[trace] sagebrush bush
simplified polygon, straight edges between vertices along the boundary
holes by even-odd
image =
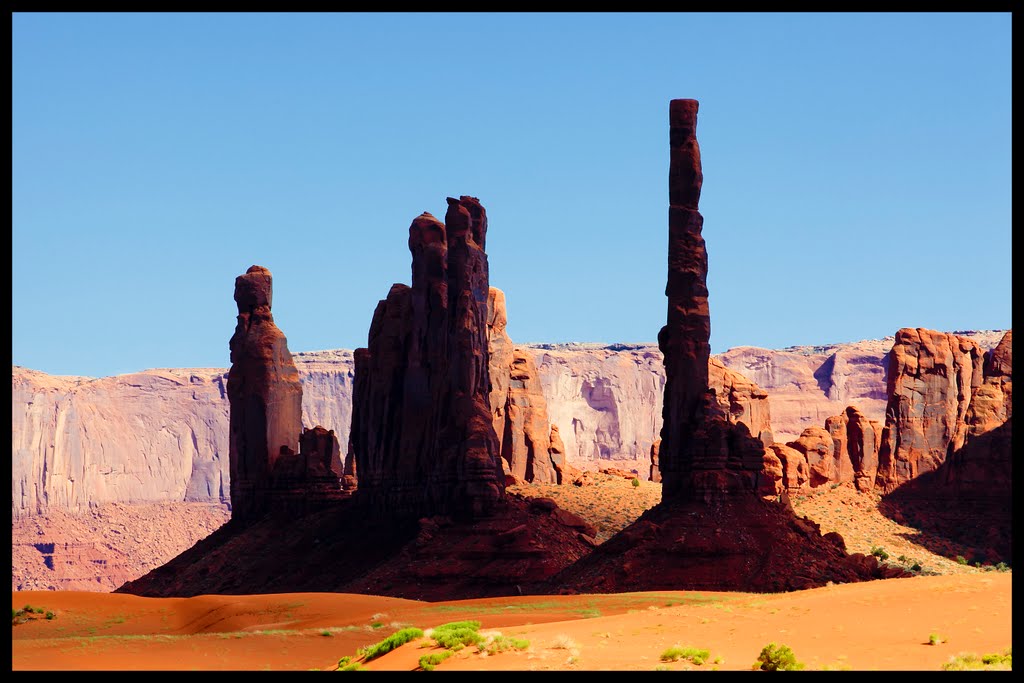
[[[432,653],[423,656],[419,658],[419,667],[425,671],[433,671],[435,667],[453,654],[454,654],[452,650],[444,650],[444,651]]]
[[[437,645],[450,649],[458,649],[470,645],[478,645],[484,641],[484,637],[478,634],[479,622],[454,622],[434,628],[431,636]]]
[[[873,546],[871,550],[871,554],[877,557],[881,562],[889,558],[889,554],[885,550],[883,547]]]
[[[361,656],[366,662],[383,655],[404,644],[423,636],[423,631],[418,628],[405,628],[389,636],[383,640],[375,644],[357,650],[357,654]]]
[[[791,649],[787,646],[772,642],[764,647],[752,668],[756,670],[773,671],[790,671],[803,670],[805,665],[797,660]]]

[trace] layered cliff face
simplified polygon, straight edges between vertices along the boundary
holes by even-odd
[[[170,501],[227,502],[229,497],[228,456],[228,410],[225,372],[217,369],[154,370],[99,379],[56,377],[15,366],[12,370],[12,516],[40,514],[48,509],[78,511],[107,503],[140,503]]]
[[[230,406],[229,452],[232,519],[245,519],[254,517],[266,511],[275,463],[279,458],[297,454],[299,436],[302,430],[302,390],[297,369],[288,350],[286,338],[274,322],[272,314],[272,275],[266,268],[254,265],[236,279],[234,297],[238,309],[237,326],[229,344],[232,364],[228,374],[227,391]]]
[[[500,444],[501,461],[506,472],[518,482],[561,483],[561,465],[564,461],[564,445],[558,445],[552,451],[551,434],[546,402],[533,356],[530,352],[514,346],[506,331],[507,319],[505,296],[501,290],[491,287],[489,291],[487,323],[491,389],[489,393],[489,401],[493,416],[494,429]]]
[[[898,332],[890,354],[887,382],[889,396],[878,458],[877,486],[886,493],[924,473],[932,471],[944,462],[948,454],[962,447],[967,434],[966,416],[973,392],[982,384],[982,349],[973,341],[957,335],[918,328],[904,328]]]
[[[640,472],[648,469],[650,447],[660,432],[664,374],[660,351],[653,345],[618,345],[611,347],[581,344],[564,345],[535,345],[524,347],[533,353],[547,406],[549,421],[557,426],[565,446],[567,462],[576,467],[596,470],[614,463],[635,464]]]
[[[489,401],[490,377],[487,334],[489,282],[485,244],[487,225],[485,210],[475,198],[464,196],[457,200],[450,197],[444,224],[426,212],[411,222],[408,245],[412,254],[412,287],[396,284],[376,309],[370,327],[368,348],[356,350],[351,442],[358,479],[357,499],[381,511],[402,515],[456,514],[473,518],[487,513],[503,498],[504,482]]]

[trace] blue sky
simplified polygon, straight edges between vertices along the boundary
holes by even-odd
[[[424,210],[443,218],[446,196],[476,195],[488,211],[490,282],[507,293],[510,336],[517,342],[653,342],[666,317],[668,102],[696,97],[705,182],[701,202],[708,253],[713,352],[747,344],[771,348],[882,337],[906,326],[947,330],[1008,328],[1011,323],[1011,14],[17,14],[13,16],[12,363],[52,373],[100,376],[157,367],[226,366],[234,321],[233,281],[254,263],[274,272],[274,316],[294,351],[364,346],[373,309],[394,282],[410,281],[409,223]]]

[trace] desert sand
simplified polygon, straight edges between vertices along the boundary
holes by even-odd
[[[987,572],[872,581],[780,594],[719,593],[678,591],[593,595],[525,596],[432,603],[366,595],[310,593],[156,599],[120,594],[75,592],[12,592],[12,608],[39,607],[56,616],[48,620],[41,614],[12,628],[12,669],[22,670],[333,670],[341,658],[408,625],[424,629],[469,618],[481,622],[481,634],[491,630],[529,641],[529,648],[482,657],[471,645],[440,664],[436,670],[652,670],[656,669],[749,670],[763,647],[772,641],[788,645],[808,669],[899,670],[939,670],[954,654],[1002,652],[1011,645],[1012,573]],[[364,665],[367,670],[413,670],[431,642],[424,639],[409,643]],[[674,644],[710,650],[709,660],[700,667],[685,661],[661,663],[660,654]],[[932,633],[943,643],[928,644]]]

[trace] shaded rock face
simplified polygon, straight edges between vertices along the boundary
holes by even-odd
[[[357,499],[382,512],[395,515],[455,514],[473,517],[486,514],[504,497],[504,480],[489,401],[490,379],[487,336],[488,266],[484,249],[487,226],[486,213],[476,198],[464,196],[457,200],[450,198],[444,224],[425,212],[410,225],[409,246],[412,256],[412,287],[396,284],[377,307],[370,326],[368,348],[356,350],[351,440],[358,481]]]
[[[701,494],[716,495],[724,491],[752,490],[763,463],[763,443],[750,437],[749,429],[733,430],[730,422],[710,418],[715,400],[714,392],[709,392],[710,318],[706,280],[708,266],[705,244],[701,233],[703,222],[698,206],[703,179],[699,147],[695,135],[698,103],[694,100],[672,100],[670,110],[669,230],[667,298],[668,302],[667,323],[658,334],[659,348],[663,352],[666,378],[659,459],[664,501],[688,499]]]
[[[813,427],[804,430],[799,438],[786,444],[787,450],[796,452],[806,465],[807,473],[803,481],[810,486],[820,486],[838,480],[839,467],[835,462],[833,437],[825,429],[818,427]]]
[[[904,328],[898,332],[890,354],[887,383],[889,396],[879,450],[876,484],[883,492],[888,492],[923,473],[933,471],[944,462],[949,453],[962,447],[967,434],[966,416],[974,390],[982,384],[984,361],[980,347],[974,341],[955,335],[919,328]]]
[[[270,271],[260,266],[253,266],[236,279],[234,298],[238,308],[237,326],[230,342],[232,364],[228,374],[227,391],[230,407],[229,453],[231,485],[232,519],[248,519],[266,512],[274,462],[283,454],[295,454],[302,425],[302,386],[284,335],[274,323],[272,313],[272,277]]]
[[[650,460],[651,462],[649,474],[649,481],[656,483],[660,483],[662,482],[659,463],[659,454],[661,442],[659,438],[652,444],[650,452]]]
[[[493,412],[494,429],[499,440],[501,457],[505,471],[519,481],[545,483],[561,483],[558,468],[552,456],[547,406],[532,353],[514,346],[506,331],[507,315],[504,292],[490,286],[488,298],[488,341],[491,388],[488,401]],[[560,451],[564,464],[564,444]]]
[[[867,492],[873,489],[878,467],[878,452],[882,428],[877,421],[868,419],[857,407],[850,406],[840,415],[829,417],[825,422],[825,429],[832,438],[834,459],[833,473],[829,481],[841,483],[853,482],[859,491]]]

